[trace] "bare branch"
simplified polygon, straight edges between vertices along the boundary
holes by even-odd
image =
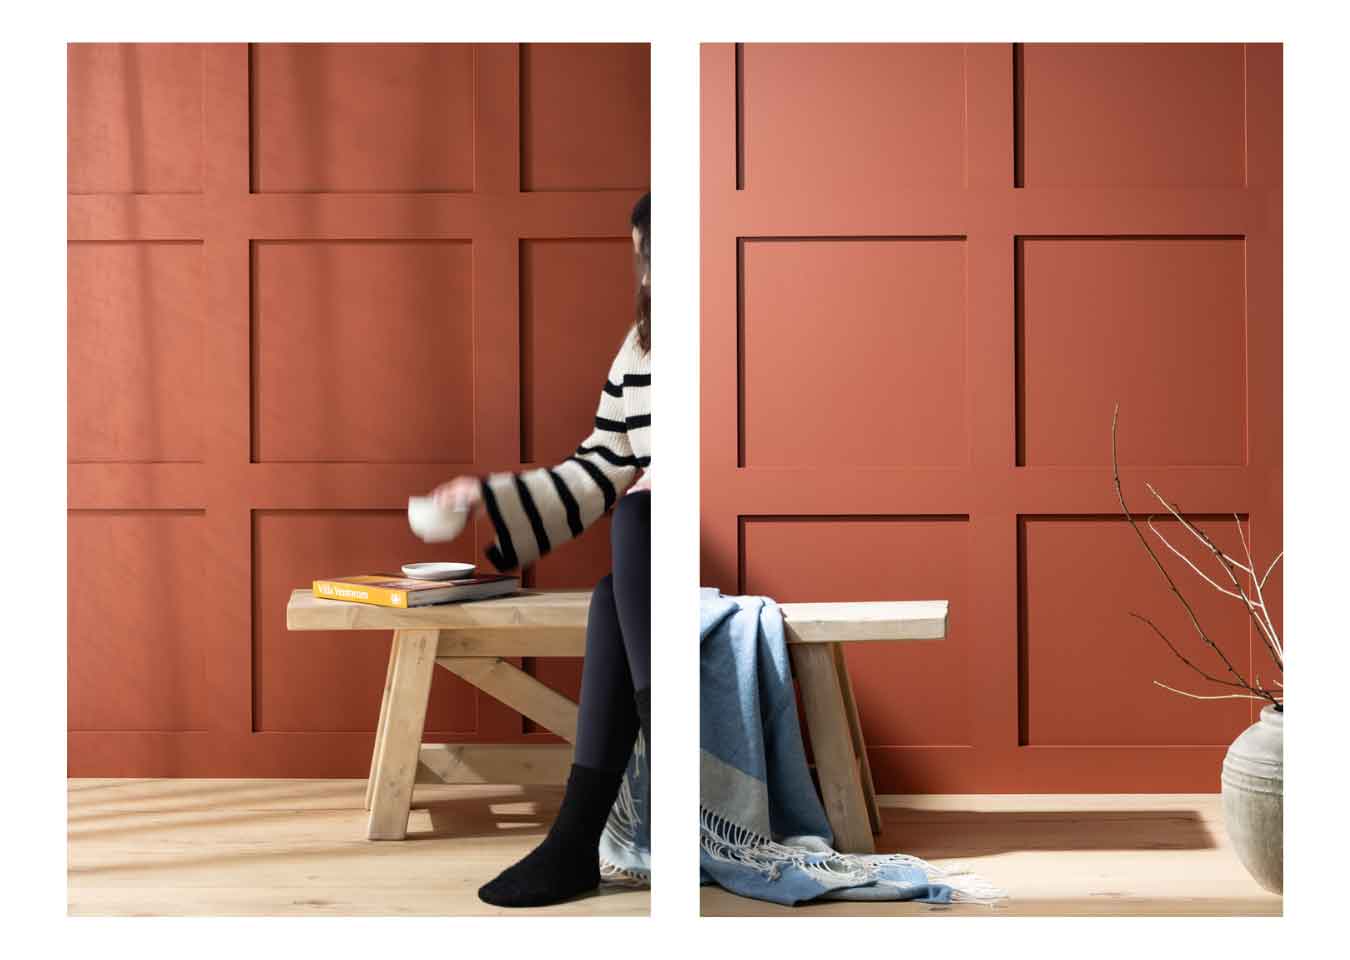
[[[1151,484],[1146,483],[1147,490],[1214,555],[1234,586],[1249,615],[1268,650],[1277,663],[1282,667],[1282,650],[1279,643],[1256,610],[1253,602],[1242,587],[1239,579],[1234,571],[1234,567],[1238,567],[1252,576],[1256,576],[1249,569],[1234,561],[1202,530],[1188,522],[1173,505],[1166,500]]]
[[[1259,609],[1267,630],[1279,653],[1282,661],[1283,650],[1263,595],[1264,578],[1257,580],[1254,572],[1255,564],[1243,528],[1240,518],[1234,513],[1234,518],[1245,554],[1249,565],[1248,569],[1251,573],[1257,600],[1256,605]]]
[[[1113,414],[1112,427],[1112,451],[1113,485],[1124,516],[1156,567],[1167,583],[1171,591],[1185,610],[1195,631],[1219,658],[1230,675],[1239,681],[1238,685],[1246,689],[1250,688],[1221,649],[1206,634],[1193,608],[1183,595],[1140,529],[1125,501],[1119,474],[1117,442],[1119,407],[1117,403]]]
[[[1243,693],[1235,694],[1211,695],[1201,695],[1192,693],[1175,688],[1156,680],[1152,680],[1154,684],[1168,691],[1198,700],[1244,699],[1264,701],[1268,698]]]
[[[1265,574],[1261,577],[1259,583],[1263,586],[1272,572],[1283,556],[1283,550],[1272,561]]]
[[[1238,600],[1242,600],[1238,593],[1226,589],[1213,580],[1206,574],[1187,556],[1169,542],[1166,538],[1154,525],[1152,515],[1147,520],[1148,527],[1167,548],[1184,562],[1199,576],[1221,593]]]
[[[1263,691],[1249,684],[1238,674],[1236,682],[1222,679],[1210,674],[1198,666],[1188,658],[1174,645],[1163,631],[1150,619],[1136,612],[1131,611],[1129,615],[1147,625],[1157,634],[1180,661],[1205,679],[1217,684],[1246,690],[1265,700],[1270,697],[1261,697]]]

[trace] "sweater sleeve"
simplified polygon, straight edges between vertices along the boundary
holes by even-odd
[[[640,471],[649,466],[650,458],[634,456],[628,429],[640,426],[625,415],[624,390],[638,346],[631,333],[613,362],[600,395],[593,431],[567,460],[550,467],[490,474],[480,481],[484,504],[496,538],[485,554],[498,571],[528,566],[557,546],[580,535],[614,506],[620,496],[634,483]]]

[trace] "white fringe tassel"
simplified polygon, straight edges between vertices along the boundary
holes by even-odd
[[[625,775],[621,782],[620,790],[605,826],[603,833],[610,843],[622,850],[633,855],[633,860],[638,860],[636,837],[638,818],[637,804],[629,777]],[[650,877],[648,873],[616,864],[602,856],[600,860],[601,883],[637,887],[646,887],[650,885]],[[646,745],[640,732],[634,748],[635,757],[643,757]],[[640,762],[633,766],[635,771],[640,771]]]
[[[784,869],[790,867],[800,870],[829,890],[874,883],[910,890],[915,885],[884,879],[881,874],[886,866],[903,866],[922,870],[928,882],[942,884],[951,888],[953,902],[993,903],[1008,898],[1008,893],[960,865],[941,867],[913,856],[898,854],[868,856],[839,853],[821,845],[819,849],[804,845],[783,844],[740,826],[701,806],[700,811],[701,847],[712,859],[749,867],[768,880],[776,880]]]

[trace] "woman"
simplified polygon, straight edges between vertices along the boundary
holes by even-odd
[[[487,513],[496,536],[486,555],[500,571],[528,565],[557,545],[575,537],[611,509],[612,572],[598,583],[591,598],[574,760],[559,814],[544,841],[529,855],[478,890],[481,900],[497,906],[543,906],[595,889],[600,881],[598,844],[640,729],[650,755],[650,434],[650,197],[647,193],[634,207],[631,220],[638,275],[636,320],[614,360],[602,390],[593,432],[566,461],[552,468],[453,479],[433,492],[438,502]]]

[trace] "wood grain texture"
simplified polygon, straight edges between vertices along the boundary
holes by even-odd
[[[315,598],[311,589],[294,589],[287,606],[286,622],[289,630],[382,630],[406,628],[438,629],[452,634],[442,637],[441,656],[499,655],[491,647],[501,644],[501,655],[539,655],[509,644],[547,642],[530,637],[536,633],[570,646],[569,652],[555,655],[581,655],[585,647],[573,648],[577,631],[583,638],[589,607],[590,591],[524,590],[511,596],[458,604],[442,604],[406,609]],[[909,602],[791,603],[782,605],[788,643],[820,643],[941,639],[945,634],[948,612],[947,601]]]
[[[850,673],[841,645],[835,644],[833,648],[835,667],[839,680],[854,755],[858,764],[864,801],[873,835],[882,830],[878,804],[873,777],[866,751],[866,746]]]
[[[798,682],[823,804],[833,833],[835,849],[851,853],[872,853],[874,848],[871,824],[839,672],[836,645],[804,644],[790,648],[794,674]]]
[[[385,680],[381,700],[379,718],[377,725],[371,763],[364,800],[364,808],[369,811],[372,806],[377,780],[375,773],[379,763],[381,747],[384,741],[388,718],[396,666],[398,659],[398,645],[392,642],[388,660]]]
[[[995,907],[972,904],[833,903],[787,908],[734,896],[718,888],[703,888],[700,913],[705,916],[932,916],[1281,916],[1283,899],[1264,891],[1250,878],[1230,847],[1222,823],[1217,794],[1103,795],[1004,795],[921,795],[880,797],[883,831],[877,841],[878,852],[905,852],[941,864],[961,863],[1012,893],[1009,900]]]
[[[828,643],[874,641],[931,640],[945,638],[948,612],[947,601],[908,602],[785,603],[781,605],[788,643]]]
[[[437,657],[436,663],[525,716],[539,723],[571,744],[575,744],[578,719],[578,705],[506,660],[498,657]]]
[[[281,916],[434,916],[493,915],[520,918],[521,912],[495,908],[478,901],[476,889],[537,845],[555,817],[562,792],[558,787],[421,786],[405,843],[372,843],[362,839],[362,780],[211,780],[72,780],[69,784],[68,911],[70,915]],[[528,912],[532,915],[647,915],[649,891],[607,887],[598,895]]]
[[[370,776],[373,781],[367,836],[373,840],[402,840],[406,833],[408,811],[417,772],[427,704],[435,663],[436,632],[425,630],[400,630],[395,637],[393,674],[386,692],[387,708],[380,738],[377,742]]]
[[[573,754],[570,744],[424,744],[421,749],[417,783],[525,785],[564,785],[567,779]]]

